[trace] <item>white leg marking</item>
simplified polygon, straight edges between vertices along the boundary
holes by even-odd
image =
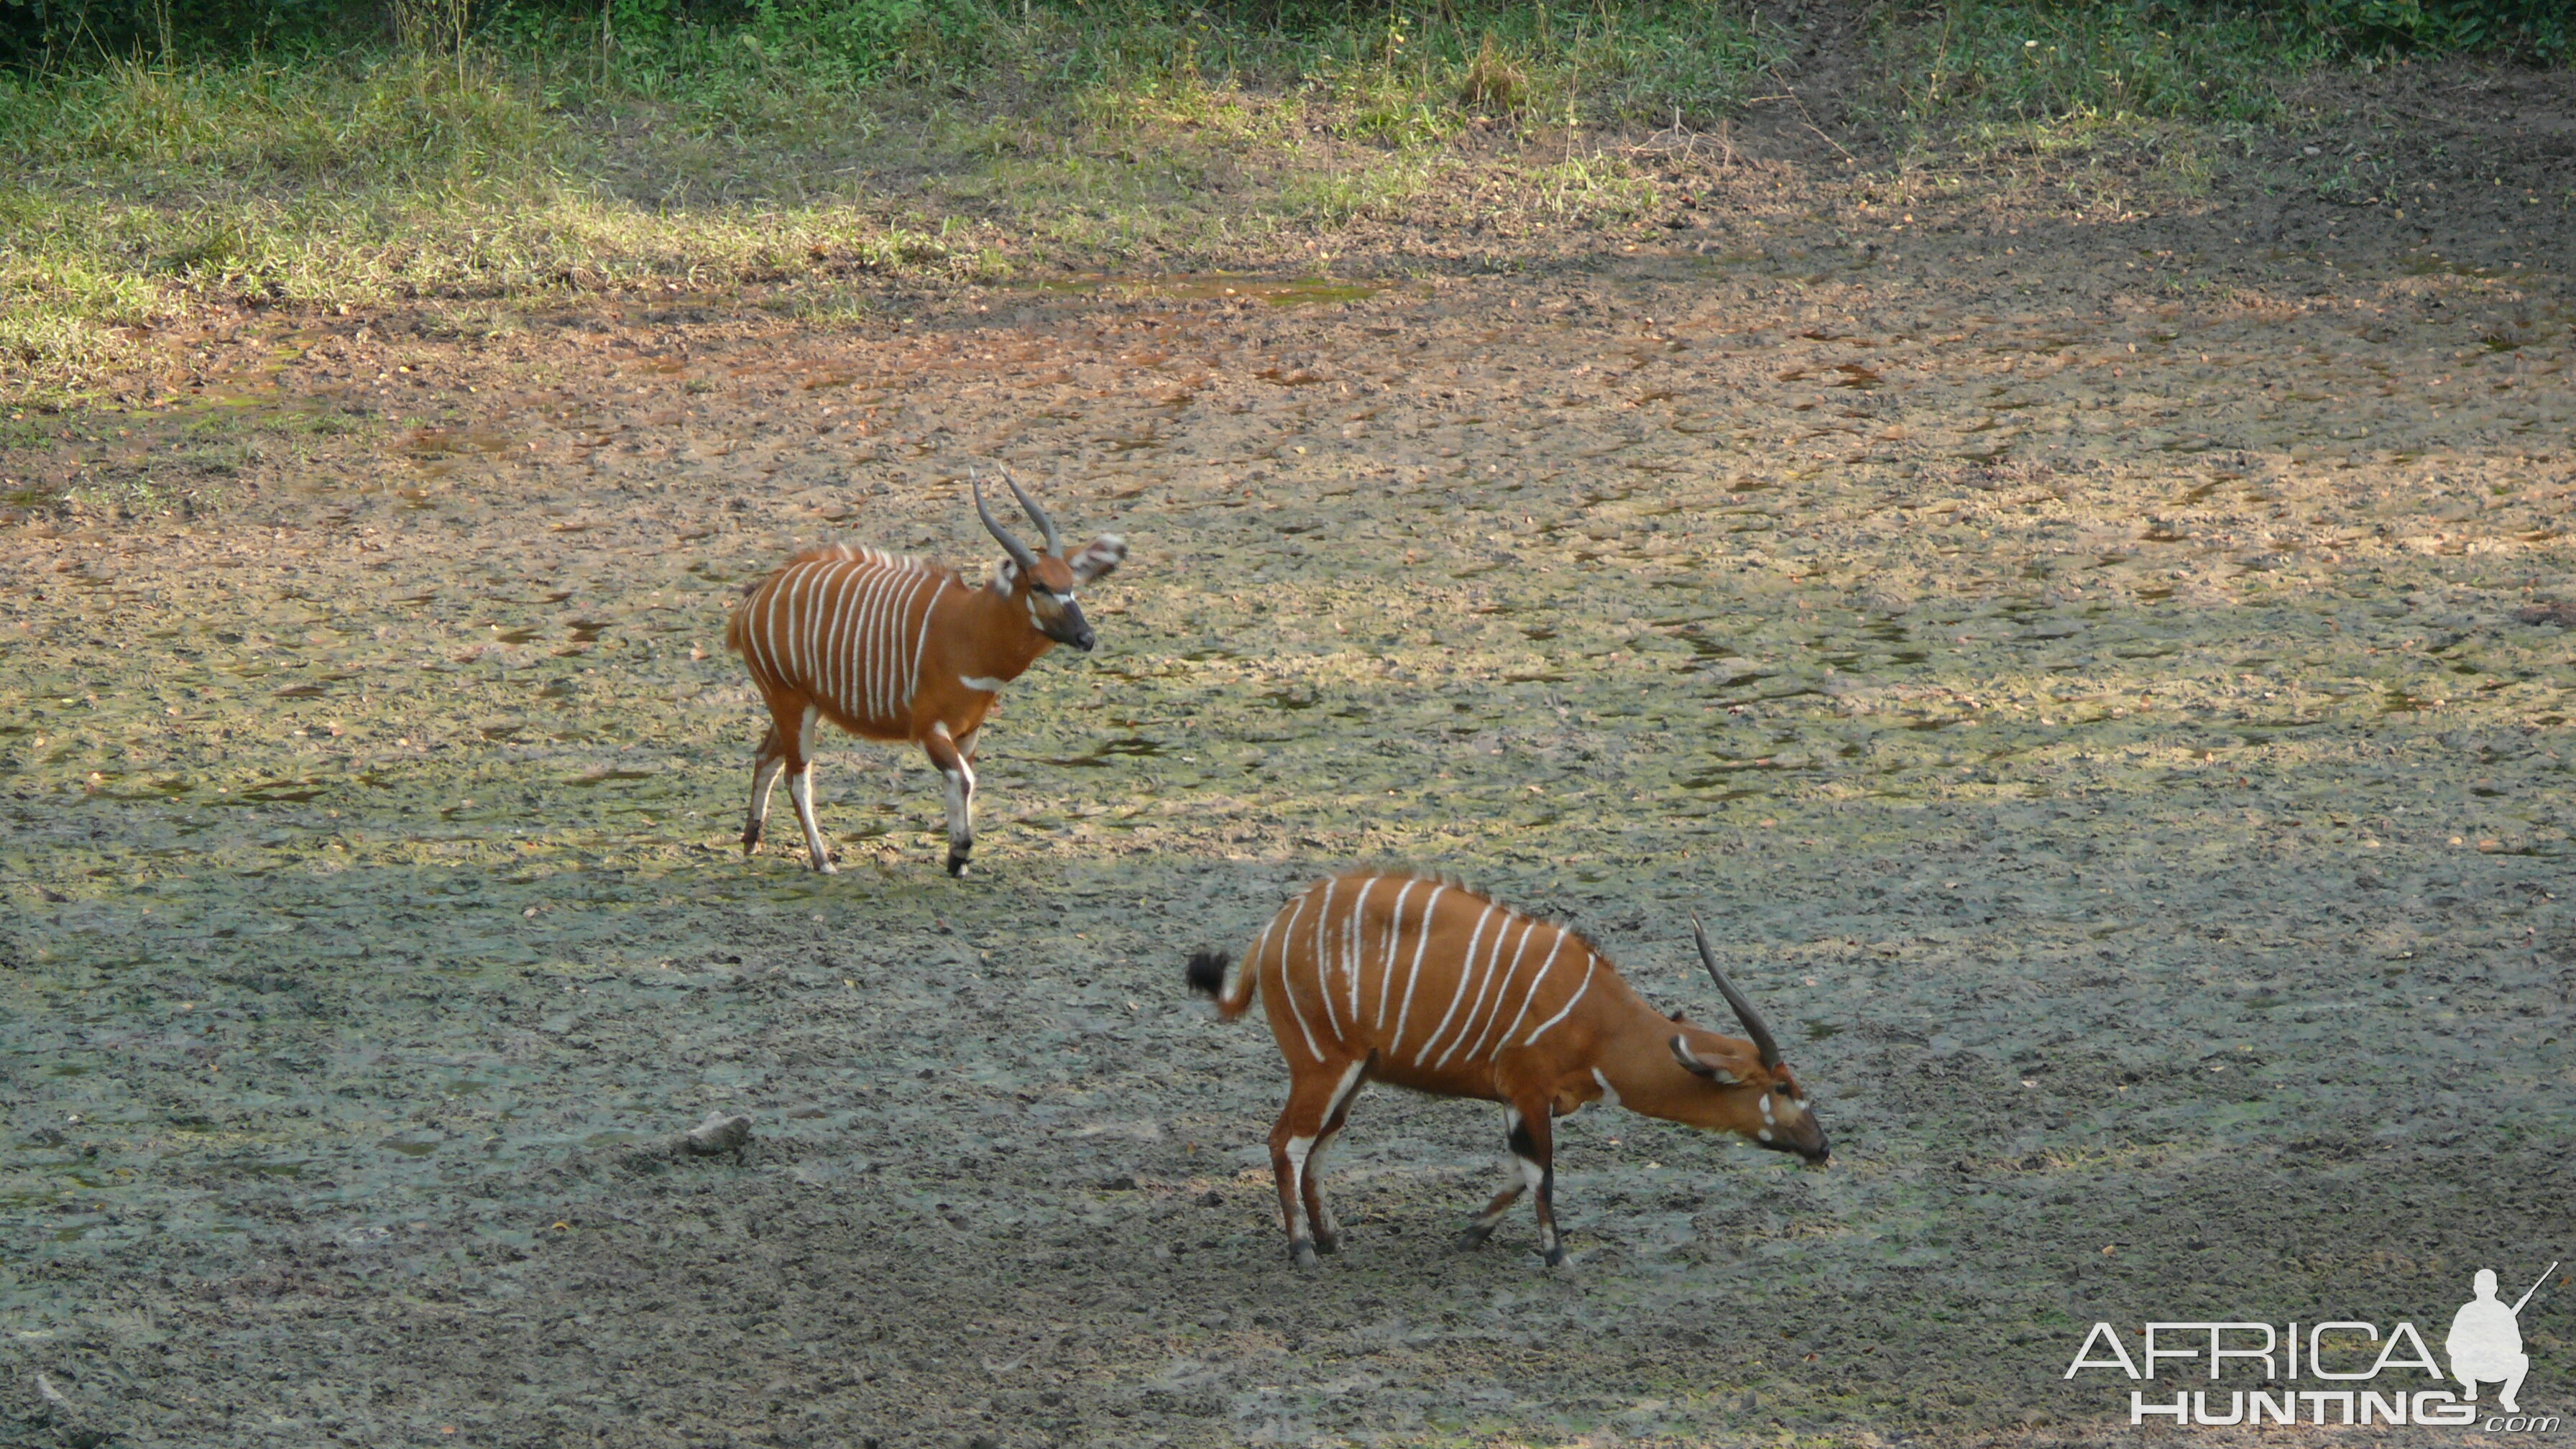
[[[1525,1047],[1533,1043],[1548,1030],[1566,1018],[1587,991],[1599,958],[1587,953],[1585,973],[1576,990],[1561,1009],[1546,1022],[1533,1030],[1519,1045]]]
[[[1538,989],[1546,980],[1557,956],[1568,937],[1561,928],[1551,927],[1555,937],[1550,951],[1534,975],[1530,984],[1521,994],[1521,1004],[1511,1023],[1497,1040],[1497,1048],[1510,1042],[1537,997]]]
[[[783,756],[774,756],[756,766],[749,813],[746,823],[746,833],[765,824],[771,793],[785,765]]]
[[[1285,1145],[1283,1150],[1290,1167],[1290,1180],[1285,1194],[1290,1222],[1289,1232],[1292,1239],[1310,1238],[1303,1202],[1306,1164],[1314,1144],[1314,1138],[1294,1135]]]
[[[809,862],[812,868],[822,873],[831,874],[836,872],[815,816],[812,800],[811,762],[809,757],[806,769],[791,774],[788,778],[790,791],[809,850]]]
[[[1338,1240],[1341,1235],[1337,1221],[1324,1194],[1326,1160],[1338,1138],[1338,1133],[1328,1132],[1319,1139],[1307,1158],[1304,1168],[1305,1175],[1312,1185],[1316,1196],[1316,1217],[1313,1225],[1319,1237]]]
[[[1414,990],[1418,980],[1423,957],[1430,939],[1434,909],[1439,898],[1446,888],[1445,883],[1427,898],[1417,931],[1417,948],[1409,964],[1406,990],[1400,1002],[1396,1025],[1386,1044],[1391,1053],[1400,1040]]]
[[[1400,891],[1390,915],[1390,923],[1387,930],[1385,958],[1381,965],[1380,991],[1372,1021],[1382,1031],[1386,1024],[1384,1009],[1388,1000],[1397,952],[1400,947],[1405,900],[1420,881],[1416,879],[1408,879]]]
[[[1512,985],[1532,938],[1540,924],[1534,920],[1527,920],[1509,966],[1504,970],[1493,994],[1489,1013],[1479,1004],[1477,1011],[1484,1021],[1484,1029],[1474,1033],[1475,1043],[1467,1059],[1471,1061],[1483,1060],[1487,1041],[1501,1021],[1505,1009],[1513,998]],[[1469,1031],[1462,1028],[1461,1043],[1468,1039]]]

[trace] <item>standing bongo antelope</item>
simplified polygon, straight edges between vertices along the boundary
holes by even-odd
[[[1123,539],[1105,533],[1067,560],[1054,521],[1005,472],[1004,480],[1044,537],[1045,553],[1035,553],[999,524],[981,497],[979,479],[971,483],[978,516],[1007,553],[989,586],[975,589],[953,569],[846,544],[809,549],[748,590],[728,625],[727,646],[744,658],[772,719],[758,752],[742,844],[748,855],[762,838],[769,795],[784,770],[814,870],[835,870],[813,809],[811,775],[818,718],[866,739],[919,744],[946,779],[949,873],[963,875],[971,852],[976,735],[1001,690],[1058,641],[1090,652],[1096,639],[1076,602],[1075,587],[1110,573],[1127,554]]]
[[[1290,1096],[1268,1139],[1292,1258],[1306,1268],[1339,1246],[1339,1229],[1320,1193],[1322,1163],[1363,1083],[1377,1079],[1430,1094],[1500,1101],[1521,1179],[1491,1200],[1459,1240],[1462,1248],[1483,1242],[1512,1203],[1533,1188],[1542,1250],[1551,1267],[1566,1257],[1553,1217],[1552,1120],[1597,1099],[1688,1126],[1733,1132],[1822,1165],[1829,1157],[1828,1141],[1760,1016],[1719,970],[1695,916],[1692,922],[1703,962],[1752,1040],[1737,1040],[1653,1010],[1582,935],[1513,911],[1447,880],[1407,874],[1356,873],[1318,883],[1280,909],[1235,970],[1221,953],[1200,953],[1187,964],[1188,985],[1215,1000],[1221,1019],[1234,1019],[1258,991],[1292,1078]]]

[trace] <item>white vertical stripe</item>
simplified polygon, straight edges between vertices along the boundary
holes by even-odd
[[[1281,911],[1275,913],[1262,932],[1241,968],[1253,981],[1258,989],[1262,957],[1274,932],[1278,927],[1286,910],[1284,906]]]
[[[1338,880],[1327,880],[1314,933],[1312,956],[1315,981],[1327,1018],[1329,1032],[1337,1038],[1341,1035],[1333,1003],[1332,985],[1329,979],[1330,965],[1334,956],[1328,951],[1328,934],[1333,921],[1332,904]]]
[[[1355,1033],[1359,1023],[1359,970],[1362,954],[1363,914],[1369,895],[1381,883],[1382,878],[1372,877],[1362,887],[1352,907],[1344,938],[1343,966],[1349,987],[1349,1012],[1353,1019],[1352,1028]]]
[[[1496,1045],[1497,1051],[1508,1045],[1536,998],[1539,988],[1547,978],[1557,957],[1569,935],[1560,927],[1550,927],[1556,934],[1550,951],[1534,975],[1530,984],[1522,993],[1520,1009],[1498,1039]]]
[[[884,570],[871,568],[861,576],[854,628],[854,693],[863,706],[863,717],[873,722],[883,718],[881,677],[884,651],[879,642],[880,620],[890,577]]]
[[[1387,1002],[1391,985],[1396,955],[1400,947],[1405,899],[1420,882],[1419,878],[1409,878],[1400,891],[1391,913],[1386,939],[1385,959],[1381,965],[1381,987],[1372,1022],[1382,1030],[1385,1025],[1384,1008]]]
[[[1427,1061],[1431,1049],[1439,1040],[1456,1014],[1460,1002],[1465,998],[1471,978],[1477,976],[1476,950],[1483,937],[1486,922],[1501,907],[1489,901],[1479,918],[1469,942],[1460,957],[1457,969],[1457,980],[1452,999],[1439,1022],[1428,1035],[1421,1051],[1414,1054],[1417,1062]],[[1506,911],[1503,929],[1507,929],[1511,915]],[[1496,947],[1500,944],[1501,932],[1498,928],[1496,935]]]
[[[1530,942],[1541,923],[1530,919],[1523,933],[1518,947],[1495,992],[1491,1014],[1487,1016],[1485,1030],[1478,1034],[1467,1059],[1473,1061],[1484,1059],[1488,1041],[1492,1039],[1496,1028],[1501,1027],[1503,1014],[1513,999],[1512,985]],[[1526,990],[1520,993],[1525,1001]]]
[[[892,637],[892,653],[899,662],[911,654],[903,647],[914,630],[914,611],[925,589],[931,586],[932,580],[925,574],[916,574],[898,610]],[[897,703],[901,716],[908,721],[917,687],[917,663],[906,665],[900,681],[900,696]]]
[[[937,607],[947,587],[947,577],[943,574],[939,578],[928,602],[923,606],[914,645],[911,673],[906,692],[908,706],[918,695],[921,662],[934,626],[933,622]]]
[[[1323,1055],[1296,1000],[1290,976],[1290,949],[1296,922],[1302,914],[1307,895],[1300,895],[1293,905],[1288,923],[1281,936],[1279,989],[1282,998],[1289,1007],[1311,1054],[1318,1062],[1323,1061]]]
[[[850,718],[860,718],[857,712],[849,708],[849,689],[851,654],[850,633],[858,576],[855,565],[845,562],[835,567],[832,577],[831,621],[825,632],[823,647],[826,664],[822,688]]]
[[[789,576],[782,574],[771,582],[764,596],[764,609],[760,636],[765,660],[772,682],[784,688],[790,684],[785,671],[781,635],[786,623],[786,596]]]
[[[1399,1006],[1399,1013],[1395,1029],[1387,1044],[1390,1051],[1400,1044],[1405,1022],[1409,1016],[1409,1005],[1419,981],[1421,963],[1430,940],[1433,921],[1432,907],[1436,904],[1439,892],[1435,892],[1433,897],[1427,901],[1418,938],[1417,948],[1408,967],[1407,987]]]
[[[804,596],[810,589],[814,570],[810,564],[798,566],[791,571],[786,590],[786,627],[782,641],[788,678],[800,689],[810,689],[812,685],[810,674],[805,668],[803,635],[806,629],[803,605]]]
[[[1501,952],[1512,920],[1521,918],[1508,914],[1504,927],[1497,931],[1488,964],[1466,1015],[1462,1020],[1456,1037],[1434,1066],[1443,1066],[1464,1046],[1486,1014],[1488,998],[1499,1001],[1498,986],[1509,975],[1508,971],[1498,973],[1494,968],[1500,961]],[[1524,950],[1535,922],[1523,919],[1522,946]],[[1521,953],[1516,952],[1511,963],[1516,967]]]
[[[1594,973],[1599,958],[1587,953],[1585,974],[1577,989],[1562,1008],[1546,1022],[1536,1028],[1519,1044],[1525,1047],[1533,1043],[1548,1030],[1565,1018],[1582,998]]]

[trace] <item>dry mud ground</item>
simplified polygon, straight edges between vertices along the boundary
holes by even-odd
[[[92,499],[0,532],[2,1439],[22,1443],[447,1445],[2016,1442],[2127,1437],[2125,1380],[2060,1376],[2093,1321],[2404,1319],[2436,1339],[2479,1266],[2519,1284],[2571,1251],[2570,547],[2571,311],[2566,136],[2513,122],[2569,112],[2564,77],[2521,90],[2384,106],[2368,129],[2257,136],[2195,199],[2006,177],[1902,201],[1824,156],[1696,168],[1697,223],[1505,276],[1035,288],[905,298],[844,326],[788,323],[739,299],[626,299],[459,332],[450,312],[217,322],[167,406],[43,419],[8,471]],[[1447,1244],[1501,1170],[1491,1110],[1379,1092],[1362,1100],[1336,1190],[1354,1241],[1312,1277],[1286,1264],[1260,1144],[1284,1076],[1259,1020],[1219,1027],[1180,988],[1188,949],[1240,945],[1288,891],[1349,861],[1417,862],[1581,923],[1659,1003],[1717,1009],[1686,948],[1692,908],[1786,1039],[1839,1148],[1824,1172],[1597,1108],[1560,1129],[1570,1271],[1539,1268],[1525,1213],[1477,1254]],[[1011,461],[1073,529],[1124,531],[1131,564],[1090,594],[1101,652],[1042,660],[987,732],[977,875],[940,874],[937,791],[919,760],[838,744],[820,776],[843,875],[733,848],[757,722],[721,625],[738,588],[803,541],[849,537],[986,566],[959,479],[974,458]],[[2576,1295],[2561,1277],[2526,1313],[2531,1408],[2576,1410]],[[2358,151],[2438,203],[2342,208],[2316,179]],[[667,1139],[715,1108],[754,1119],[743,1158],[672,1161]],[[153,513],[146,483],[230,468],[193,517]]]

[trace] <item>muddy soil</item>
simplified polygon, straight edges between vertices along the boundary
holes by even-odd
[[[1092,282],[906,297],[842,327],[785,321],[747,297],[629,297],[562,313],[229,319],[175,356],[165,404],[53,418],[6,462],[23,508],[0,538],[0,1058],[9,1084],[0,1172],[0,1440],[37,1444],[861,1445],[2052,1442],[2126,1437],[2126,1380],[2062,1378],[2087,1325],[2162,1319],[2445,1321],[2480,1266],[2520,1283],[2571,1247],[2571,709],[2576,405],[2564,79],[2456,74],[2348,96],[2337,123],[2256,136],[2191,192],[2153,169],[2024,157],[1888,205],[1895,164],[1693,154],[1685,224],[1512,275]],[[1189,949],[1240,946],[1289,891],[1354,860],[1418,863],[1580,923],[1659,1004],[1718,1011],[1687,950],[1691,909],[1782,1034],[1837,1143],[1822,1172],[1598,1107],[1560,1125],[1560,1200],[1577,1261],[1543,1270],[1524,1215],[1472,1254],[1448,1242],[1503,1169],[1496,1113],[1391,1093],[1364,1097],[1334,1183],[1350,1247],[1311,1276],[1286,1261],[1261,1146],[1285,1073],[1258,1019],[1221,1027],[1181,989]],[[759,722],[721,633],[728,601],[800,543],[848,538],[987,567],[960,480],[975,459],[1008,460],[1068,526],[1127,535],[1129,566],[1088,593],[1102,649],[1041,660],[986,732],[976,873],[942,875],[936,783],[920,759],[840,740],[818,776],[842,874],[734,845]],[[2561,1283],[2525,1314],[2530,1406],[2569,1412],[2576,1292]],[[717,1109],[753,1119],[739,1156],[676,1155],[670,1138]],[[2408,201],[2353,206],[2327,182],[2367,162]]]

